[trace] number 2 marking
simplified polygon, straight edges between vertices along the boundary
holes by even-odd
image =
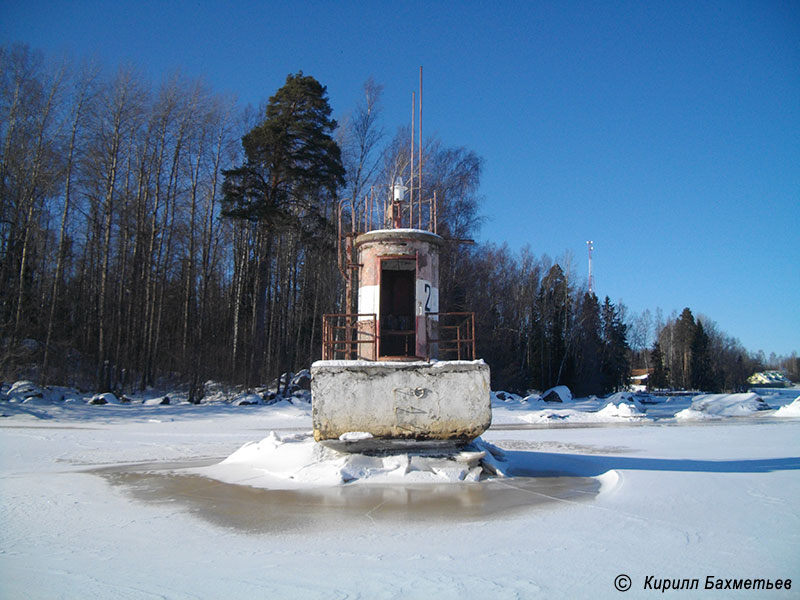
[[[425,307],[425,313],[431,312],[430,302],[431,296],[431,285],[428,283],[424,283],[424,293],[426,294]]]

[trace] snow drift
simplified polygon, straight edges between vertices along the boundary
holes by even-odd
[[[261,441],[247,443],[220,463],[211,466],[189,469],[191,473],[203,475],[223,482],[272,489],[290,489],[360,483],[422,483],[475,482],[488,475],[503,475],[506,471],[504,453],[499,449],[478,438],[454,454],[431,451],[372,455],[340,452],[315,442],[311,433],[281,435],[273,431]]]
[[[694,397],[690,407],[676,413],[675,418],[679,420],[689,421],[694,420],[715,419],[723,417],[742,416],[748,416],[770,408],[758,394],[752,393],[722,394],[703,394]]]
[[[541,397],[544,401],[551,402],[568,402],[573,399],[573,395],[567,386],[560,385],[549,389],[542,393]]]
[[[798,396],[793,402],[780,408],[775,412],[774,416],[779,417],[800,417],[800,396]]]

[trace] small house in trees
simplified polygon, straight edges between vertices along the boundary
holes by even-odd
[[[655,369],[650,368],[648,369],[632,369],[630,377],[630,389],[633,391],[644,391],[648,389],[649,385],[649,379]]]

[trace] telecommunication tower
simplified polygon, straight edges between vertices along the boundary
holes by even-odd
[[[590,240],[586,242],[588,249],[588,290],[591,295],[594,291],[594,285],[592,269],[592,261],[593,241]]]

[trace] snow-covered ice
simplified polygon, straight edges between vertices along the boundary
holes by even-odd
[[[800,574],[800,419],[779,417],[797,409],[798,390],[757,392],[770,409],[728,413],[692,397],[623,397],[576,399],[547,407],[536,399],[494,402],[494,425],[481,437],[486,446],[501,449],[485,454],[506,476],[465,483],[474,454],[436,474],[436,460],[407,454],[379,456],[322,456],[310,440],[310,405],[283,401],[271,405],[239,406],[218,402],[193,407],[171,392],[172,405],[147,405],[141,398],[129,404],[94,405],[41,398],[0,403],[0,596],[11,598],[225,598],[234,597],[309,598],[619,598],[613,582],[620,573],[630,576],[633,588],[625,597],[643,597],[646,578],[699,578],[701,590],[672,592],[687,597],[730,597],[730,591],[702,591],[704,577],[793,579],[793,589],[743,593],[741,597],[796,597]],[[693,421],[676,420],[677,412],[704,407],[717,419]],[[224,483],[239,468],[237,483]]]

